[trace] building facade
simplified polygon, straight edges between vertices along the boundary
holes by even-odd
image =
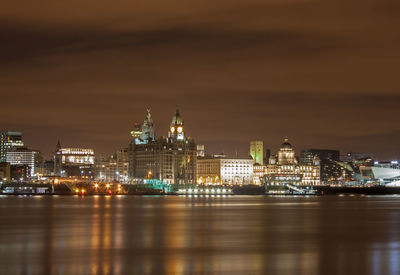
[[[303,149],[300,153],[300,165],[312,165],[314,161],[314,157],[317,156],[320,161],[320,166],[321,182],[328,184],[329,183],[335,183],[339,181],[342,177],[343,171],[342,173],[342,168],[338,163],[340,160],[340,150],[324,149]]]
[[[253,183],[253,169],[254,159],[247,159],[233,158],[221,157],[207,156],[203,158],[198,158],[197,163],[197,184],[223,184],[244,185],[248,185]]]
[[[10,163],[11,166],[20,165],[25,165],[29,166],[29,171],[30,177],[34,177],[38,172],[38,167],[41,161],[41,155],[39,151],[37,150],[31,150],[25,147],[19,147],[11,150],[6,153],[6,162]]]
[[[79,178],[94,179],[94,168],[95,154],[93,149],[85,148],[62,148],[60,142],[58,142],[54,154],[54,174],[58,176],[65,177],[72,177]]]
[[[147,109],[147,114],[140,131],[136,130],[136,135],[132,137],[128,150],[129,160],[129,176],[135,182],[141,182],[145,179],[157,179],[170,184],[194,184],[196,181],[196,165],[197,147],[195,143],[191,138],[186,136],[184,123],[178,109],[172,119],[167,137],[156,138],[153,121],[150,113],[150,109]],[[140,136],[137,135],[141,132]]]
[[[13,131],[1,131],[0,134],[0,162],[6,162],[7,156],[7,152],[15,149],[24,147],[24,144],[22,140],[22,134],[21,132]]]
[[[316,156],[313,157],[313,162],[305,165],[299,164],[294,151],[291,145],[286,137],[276,156],[271,156],[268,164],[266,167],[266,174],[264,177],[266,183],[271,184],[280,184],[285,183],[297,185],[320,185],[320,162],[318,157]]]
[[[115,181],[127,183],[129,176],[129,164],[128,149],[122,149],[107,157],[103,156],[96,157],[95,166],[96,176],[96,180],[100,181],[109,182],[115,182]]]

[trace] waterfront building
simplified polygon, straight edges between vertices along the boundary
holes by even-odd
[[[129,177],[135,182],[141,183],[145,179],[155,179],[172,184],[194,184],[196,181],[196,169],[197,147],[193,139],[187,137],[183,120],[178,109],[176,111],[171,122],[167,137],[156,138],[153,121],[151,116],[150,109],[147,109],[147,113],[141,128],[142,133],[139,138],[133,138],[130,143],[128,151],[129,157]]]
[[[292,146],[289,142],[287,138],[285,138],[278,152],[277,156],[272,155],[269,159],[269,163],[266,166],[266,174],[264,178],[268,184],[280,184],[285,183],[297,185],[320,185],[320,161],[318,156],[313,156],[313,163],[303,164],[299,164]]]
[[[128,153],[128,149],[127,148],[119,150],[110,156],[102,156],[96,157],[95,165],[96,175],[96,180],[101,181],[108,182],[117,181],[126,183],[128,182],[129,162]]]
[[[229,158],[225,156],[207,156],[197,159],[197,184],[223,184],[244,185],[253,184],[253,168],[254,160],[251,158]]]
[[[24,144],[22,140],[22,133],[17,131],[1,131],[0,134],[0,162],[5,162],[7,157],[7,152],[15,149],[24,147]]]
[[[95,154],[93,149],[87,148],[72,148],[68,147],[62,148],[60,142],[58,142],[54,154],[54,171],[55,175],[63,177],[74,177],[79,178],[94,179],[94,166]]]
[[[10,165],[29,165],[30,177],[34,177],[37,173],[37,168],[39,164],[41,161],[41,153],[37,150],[31,150],[25,147],[18,147],[11,150],[6,153],[6,162],[10,163]]]
[[[361,172],[364,177],[368,176],[373,178],[377,180],[379,184],[389,186],[393,186],[400,187],[400,169],[398,161],[394,160],[395,161],[376,161],[373,166],[367,166],[361,167]]]
[[[250,144],[250,155],[253,159],[255,163],[256,164],[261,165],[265,164],[262,162],[264,161],[263,156],[263,141],[251,141]]]
[[[265,176],[266,172],[266,165],[253,164],[253,184],[257,185],[261,185],[262,183],[262,178]]]
[[[321,171],[320,169],[321,178],[321,182],[326,183],[331,183],[329,182],[336,183],[341,179],[343,175],[343,168],[336,162],[340,162],[340,150],[324,149],[303,149],[300,153],[300,165],[309,165],[313,164],[315,155],[320,159]]]

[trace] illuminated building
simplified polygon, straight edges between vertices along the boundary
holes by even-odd
[[[261,185],[262,183],[262,178],[265,176],[266,172],[266,165],[253,164],[253,184],[257,185]]]
[[[271,156],[268,165],[266,166],[266,170],[265,181],[269,184],[280,184],[285,183],[297,185],[320,185],[320,162],[318,157],[316,156],[313,157],[313,162],[308,164],[302,165],[299,164],[295,156],[295,152],[292,147],[287,138],[286,137],[278,152],[277,156]]]
[[[224,184],[247,185],[253,183],[253,166],[254,160],[252,159],[229,158],[222,156],[221,157],[215,156],[207,156],[203,158],[198,158],[197,163],[197,184]]]
[[[251,141],[250,144],[250,155],[253,159],[255,163],[256,164],[263,165],[263,141]]]
[[[1,131],[0,134],[0,162],[5,162],[7,157],[7,152],[12,150],[18,148],[24,147],[24,144],[22,140],[22,134],[21,132],[11,131]]]
[[[394,161],[380,162],[376,161],[372,167],[364,167],[364,169],[371,169],[372,171],[373,178],[377,179],[381,185],[382,184],[383,184],[387,186],[391,186],[400,187],[400,169],[399,162],[396,160],[392,160]]]
[[[314,157],[317,156],[320,160],[321,169],[320,170],[321,178],[321,182],[326,183],[331,183],[329,182],[335,183],[339,181],[342,176],[342,170],[341,166],[336,163],[340,161],[340,150],[322,149],[305,149],[300,151],[300,165],[311,165],[314,161]]]
[[[64,177],[72,177],[92,179],[94,178],[94,165],[95,155],[93,149],[83,148],[62,148],[59,141],[54,152],[54,173],[59,176]]]
[[[41,160],[41,155],[39,151],[37,150],[32,150],[28,149],[25,147],[19,147],[7,152],[6,157],[6,162],[10,163],[11,166],[20,165],[25,165],[29,166],[30,176],[31,177],[35,176],[37,173],[37,169],[38,165]]]
[[[129,163],[128,152],[128,148],[122,149],[112,155],[107,157],[101,156],[97,157],[95,163],[96,176],[96,180],[101,181],[109,182],[111,181],[128,182],[128,174],[129,170],[128,169]]]
[[[157,179],[172,184],[191,184],[195,183],[196,177],[196,162],[197,148],[195,143],[191,138],[186,136],[184,123],[178,109],[172,119],[167,137],[156,138],[154,130],[154,124],[150,113],[150,109],[147,109],[147,113],[141,129],[142,133],[139,139],[134,138],[129,145],[129,177],[136,182],[140,182],[146,179]]]

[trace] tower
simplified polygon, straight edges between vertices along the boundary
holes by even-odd
[[[179,110],[177,107],[175,114],[172,119],[172,121],[170,125],[170,130],[168,134],[170,138],[178,140],[185,140],[184,123],[181,116],[179,112]]]
[[[256,164],[263,165],[263,141],[251,141],[250,144],[250,154]]]
[[[150,108],[148,108],[146,109],[147,113],[142,126],[142,132],[140,136],[140,138],[141,142],[146,144],[151,141],[155,141],[154,123],[153,122],[150,111]]]

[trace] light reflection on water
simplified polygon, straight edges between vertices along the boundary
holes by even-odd
[[[33,197],[0,196],[0,274],[186,274],[197,273],[260,274],[400,274],[400,197],[370,197],[365,196],[343,197],[278,197],[248,196],[203,197],[170,196],[166,197],[110,196],[81,197],[77,196]]]

